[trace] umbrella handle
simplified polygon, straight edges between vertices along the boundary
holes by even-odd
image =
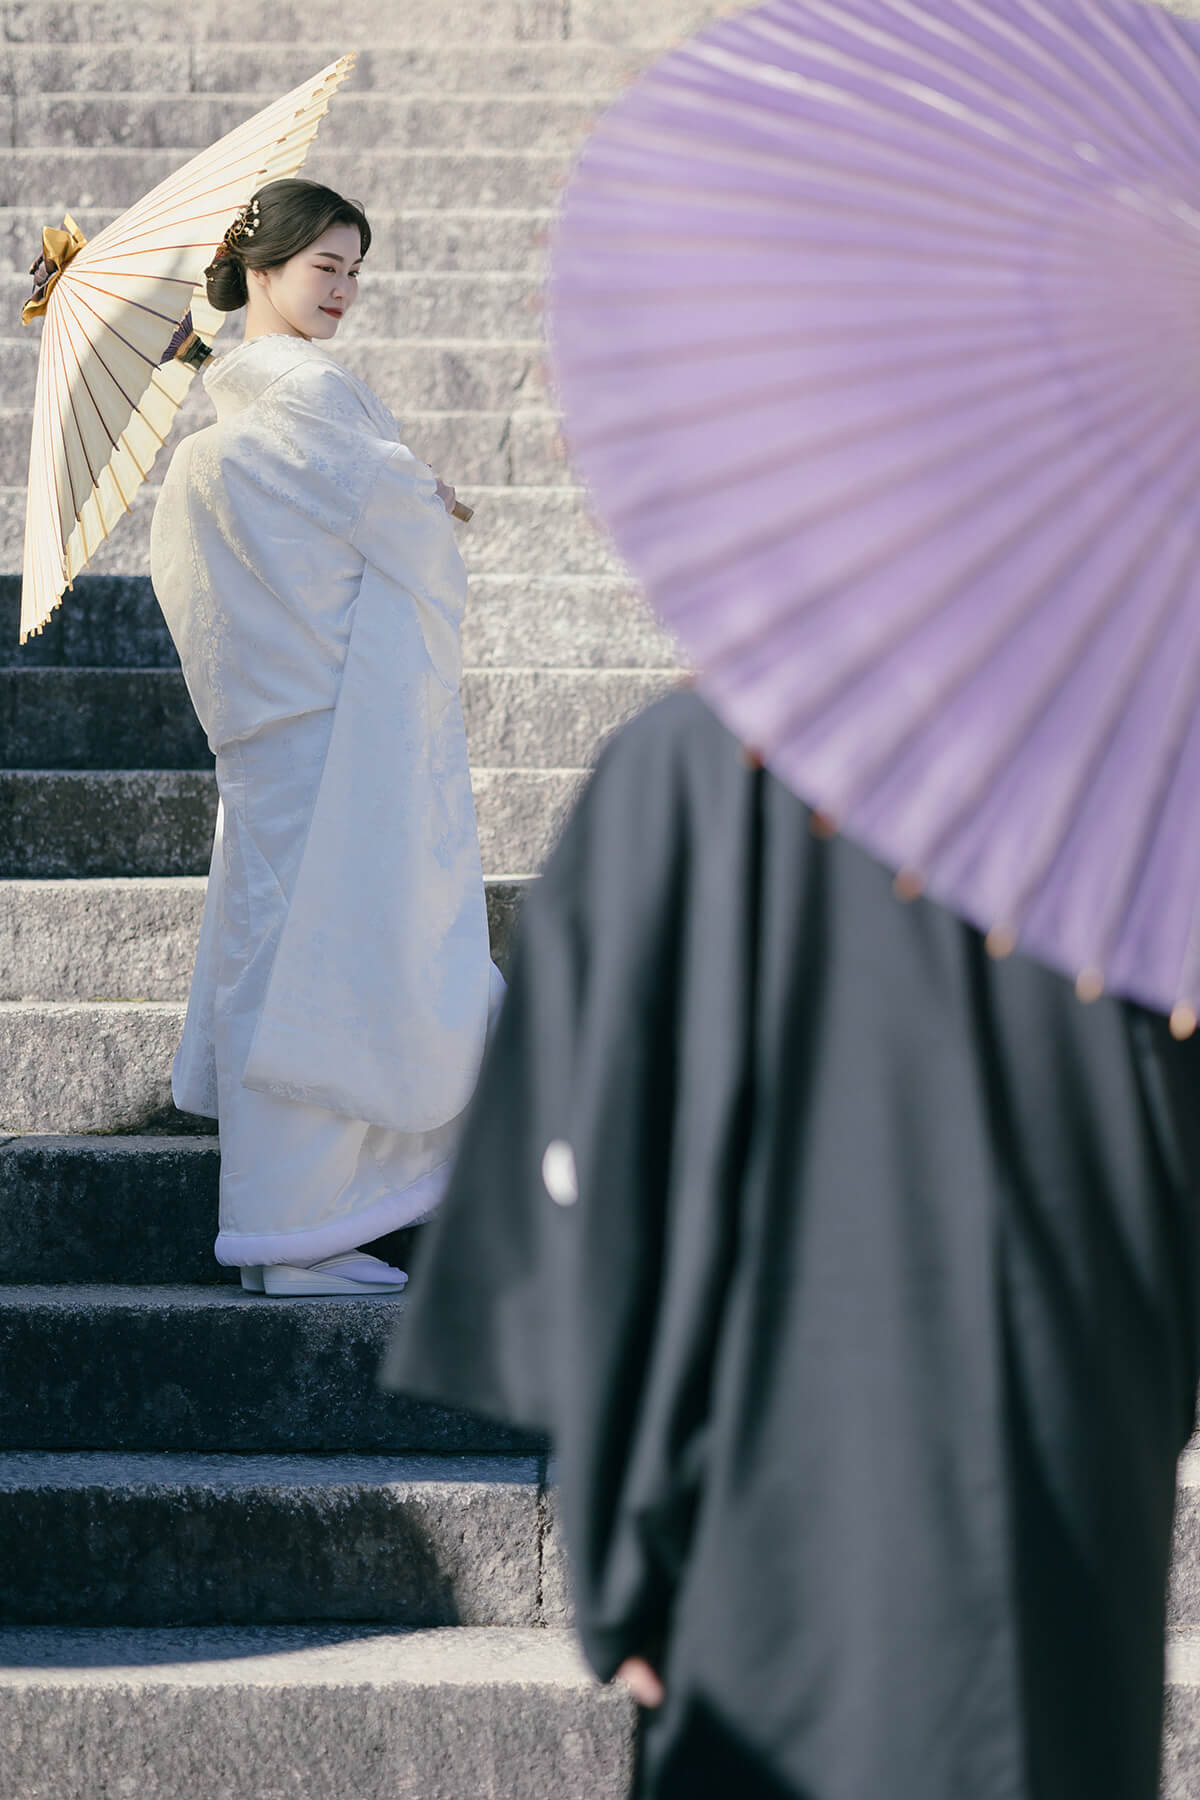
[[[452,516],[464,522],[468,522],[474,517],[474,509],[457,500],[452,510]]]

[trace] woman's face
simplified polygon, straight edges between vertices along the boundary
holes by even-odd
[[[267,303],[286,332],[309,339],[333,339],[343,316],[355,302],[362,255],[358,228],[342,223],[329,228],[307,248],[277,268],[248,271],[252,306],[256,298]]]

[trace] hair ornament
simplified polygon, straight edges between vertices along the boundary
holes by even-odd
[[[253,238],[259,225],[260,210],[257,198],[250,201],[238,214],[223,236],[223,244],[227,253],[236,252],[240,238]]]

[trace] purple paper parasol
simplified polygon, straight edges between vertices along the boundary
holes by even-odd
[[[573,456],[620,548],[692,658],[713,707],[802,797],[891,867],[989,933],[993,950],[1018,947],[1076,978],[1085,998],[1106,988],[1165,1012],[1186,1036],[1200,1011],[1200,31],[1136,0],[776,0],[670,53],[608,113],[582,153],[556,229],[548,300],[556,370]]]

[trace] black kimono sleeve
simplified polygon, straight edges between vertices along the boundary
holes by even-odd
[[[730,1263],[736,1254],[737,1201],[747,1113],[761,782],[694,695],[677,694],[649,711],[611,742],[523,913],[505,1002],[467,1120],[452,1185],[421,1258],[385,1376],[390,1385],[550,1431],[556,1444],[578,1627],[595,1671],[607,1679],[628,1654],[653,1652],[668,1632],[672,1598],[704,1478],[706,1426]]]

